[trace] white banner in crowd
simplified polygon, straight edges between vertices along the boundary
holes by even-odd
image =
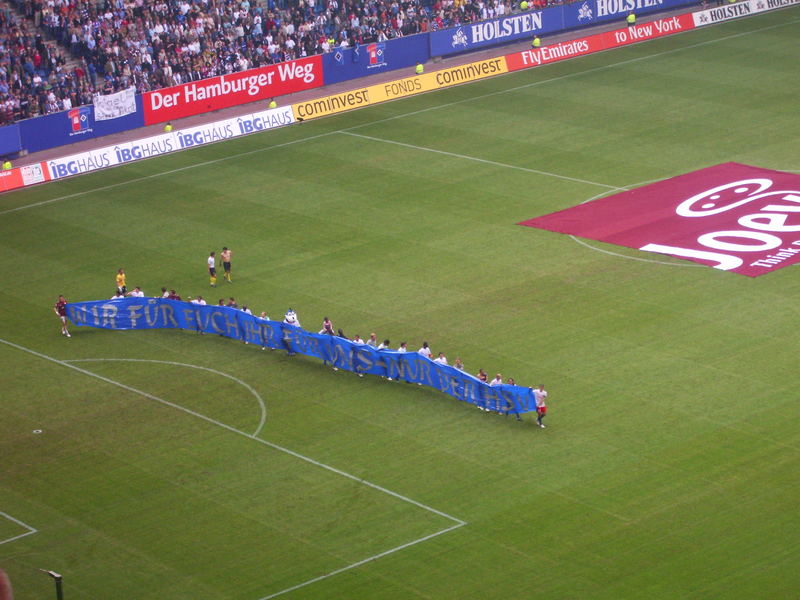
[[[94,97],[95,121],[109,120],[124,116],[136,112],[136,91],[134,87],[131,87],[116,93],[107,95],[99,95]]]

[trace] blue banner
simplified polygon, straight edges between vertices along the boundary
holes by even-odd
[[[534,397],[530,388],[508,385],[490,386],[474,377],[453,367],[439,364],[415,352],[402,353],[390,350],[379,351],[365,344],[357,344],[344,338],[322,334],[315,334],[285,323],[266,320],[229,307],[200,305],[160,298],[128,298],[117,300],[81,302],[67,304],[67,315],[75,325],[118,330],[175,328],[215,334],[257,345],[318,358],[337,368],[361,374],[371,374],[431,387],[463,401],[497,412],[515,414],[536,411]]]
[[[0,157],[16,155],[22,148],[20,137],[20,132],[19,125],[15,123],[0,127]]]
[[[374,43],[361,45],[356,48],[335,48],[330,52],[323,55],[323,63],[324,81],[326,85],[373,74],[413,66],[419,62],[424,64],[430,58],[427,34],[418,34],[405,37],[397,38],[378,43]]]
[[[537,11],[526,11],[495,19],[431,32],[429,34],[431,56],[443,56],[466,52],[480,48],[499,45],[522,39],[532,39],[535,34],[541,36],[548,34],[616,20],[623,26],[627,15],[632,10],[636,15],[666,10],[688,4],[695,4],[694,0],[586,0],[552,7]]]
[[[19,122],[21,146],[29,152],[34,152],[120,132],[145,126],[141,95],[136,95],[136,112],[128,115],[108,120],[96,121],[94,117],[94,105],[83,106],[26,120]]]

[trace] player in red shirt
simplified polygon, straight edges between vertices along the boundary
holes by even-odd
[[[72,337],[68,331],[67,326],[67,315],[66,308],[67,302],[63,295],[59,295],[58,300],[54,306],[54,312],[59,316],[61,323],[61,333],[67,337]]]

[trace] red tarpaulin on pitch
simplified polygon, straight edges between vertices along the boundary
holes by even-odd
[[[737,163],[725,163],[610,196],[519,223],[528,226],[690,260],[716,268],[755,277],[800,261],[800,175],[754,167]]]

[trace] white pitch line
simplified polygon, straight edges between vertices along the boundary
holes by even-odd
[[[256,437],[260,433],[266,421],[267,411],[265,403],[260,394],[251,386],[245,382],[229,374],[210,368],[202,366],[179,362],[147,359],[121,358],[86,358],[82,359],[77,359],[65,360],[66,363],[85,362],[140,362],[162,364],[191,368],[205,371],[222,376],[231,380],[246,388],[256,399],[259,405],[261,414],[260,420],[256,429],[251,435]]]
[[[196,417],[211,424],[297,458],[326,470],[332,472],[449,520],[456,524],[372,556],[322,576],[313,579],[267,597],[273,597],[327,578],[414,545],[466,525],[467,522],[398,493],[289,449],[244,432],[222,422],[154,395],[76,366],[67,362],[0,338],[0,342],[19,350],[94,378]]]
[[[441,109],[475,100],[479,100],[546,84],[560,81],[583,75],[602,71],[621,66],[671,54],[677,52],[713,44],[731,39],[797,23],[799,20],[789,22],[730,35],[715,39],[665,51],[592,68],[582,71],[566,74],[480,95],[422,109],[350,127],[335,133],[352,130]],[[413,97],[471,84],[482,80],[466,82],[445,88],[436,89],[413,95]],[[574,57],[568,60],[585,57],[629,47],[630,45],[606,49],[589,55]],[[688,33],[698,29],[690,29],[672,35],[678,35]],[[638,42],[642,44],[664,38],[655,38]],[[530,69],[509,72],[497,76],[531,70]],[[393,102],[405,99],[412,96],[389,100]],[[329,118],[341,113],[327,115],[322,118]]]
[[[687,267],[703,267],[705,266],[684,261],[679,263],[631,256],[595,247],[583,240],[571,234],[566,234],[575,242],[591,250],[613,256],[636,261],[660,264],[668,266]],[[648,181],[631,184],[620,189],[627,190],[658,180],[648,180]],[[591,197],[580,204],[585,204],[602,196],[606,193],[604,192]]]
[[[438,105],[372,121],[340,130],[332,131],[236,154],[175,169],[132,179],[39,202],[1,211],[0,215],[15,212],[85,195],[151,179],[217,163],[302,142],[309,141],[330,135],[347,132],[356,129],[445,108],[471,101],[478,100],[572,78],[675,53],[717,43],[742,36],[754,34],[784,26],[796,24],[800,19],[731,35],[670,50],[618,62],[525,84],[460,100]],[[402,101],[408,97],[391,100],[390,102]],[[343,113],[337,113],[322,118],[338,116]],[[696,30],[681,31],[678,35]],[[468,85],[475,82],[467,82],[459,85]],[[213,143],[222,143],[229,140],[221,140]],[[425,93],[432,93],[438,90]]]
[[[355,133],[345,130],[337,132],[341,134],[365,139],[383,143],[392,144],[411,149],[439,154],[455,158],[477,162],[494,166],[527,172],[556,178],[569,181],[602,187],[614,191],[623,191],[626,189],[602,183],[567,176],[554,173],[500,162],[467,155],[391,140]]]
[[[0,215],[37,207],[60,201],[69,199],[96,192],[109,190],[129,184],[136,183],[163,176],[177,173],[187,170],[211,165],[221,162],[295,144],[309,141],[334,134],[334,131],[315,135],[236,154],[228,155],[223,157],[170,170],[128,180],[59,197],[6,210],[0,211]],[[159,155],[145,159],[163,157],[169,155]],[[221,143],[227,140],[220,140],[212,143]],[[212,145],[210,143],[203,146]]]
[[[0,511],[0,515],[13,522],[27,529],[27,532],[4,540],[0,541],[0,545],[6,544],[24,537],[37,533],[38,531],[37,529],[13,517],[7,513]]]
[[[460,523],[426,536],[373,556],[343,568],[339,569],[286,589],[264,597],[258,600],[269,600],[276,597],[296,590],[311,584],[331,577],[351,569],[388,555],[403,549],[428,540],[458,528],[463,526],[466,523]]]

